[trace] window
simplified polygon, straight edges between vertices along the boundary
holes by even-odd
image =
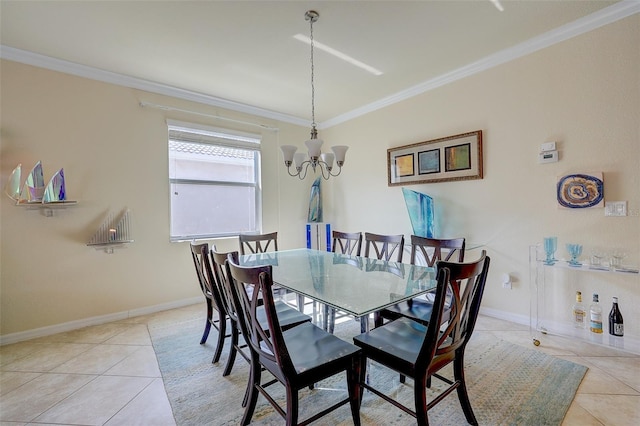
[[[259,232],[261,211],[260,168],[260,136],[170,121],[168,124],[169,136],[168,140],[170,199],[170,240],[174,241],[237,235],[241,233]]]

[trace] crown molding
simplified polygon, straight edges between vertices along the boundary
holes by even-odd
[[[516,59],[617,21],[640,12],[640,0],[624,0],[587,16],[535,37],[515,46],[503,50],[472,63],[399,92],[325,121],[318,125],[318,129],[325,129],[416,96],[434,89]]]
[[[394,94],[317,124],[318,129],[325,129],[351,120],[358,117],[419,95],[434,89],[532,53],[640,12],[640,0],[623,0],[618,3],[517,45],[488,56],[477,61]],[[0,58],[90,79],[209,105],[256,116],[302,126],[309,126],[309,120],[217,97],[95,68],[34,53],[6,46],[0,44]]]
[[[168,96],[226,109],[265,118],[308,127],[309,121],[301,118],[217,97],[133,77],[88,66],[6,46],[0,44],[0,58],[55,71],[103,82]]]

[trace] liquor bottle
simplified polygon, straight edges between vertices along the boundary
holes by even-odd
[[[582,302],[582,296],[580,291],[576,291],[576,301],[572,309],[572,320],[574,327],[579,328],[585,328],[587,320],[586,319],[586,314],[585,307]]]
[[[613,305],[609,315],[609,334],[616,336],[623,336],[624,334],[623,318],[619,309],[618,304],[618,298],[613,296]]]
[[[602,320],[602,310],[599,304],[599,298],[597,293],[593,293],[593,302],[590,307],[590,331],[599,334],[603,333]]]

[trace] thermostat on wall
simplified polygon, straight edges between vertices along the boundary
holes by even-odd
[[[544,151],[539,153],[539,163],[545,163],[558,162],[558,153],[557,149],[552,151]]]

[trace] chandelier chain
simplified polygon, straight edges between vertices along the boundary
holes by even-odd
[[[310,47],[311,45],[310,54],[311,76],[311,104],[312,126],[315,130],[316,125],[315,118],[315,98],[314,75],[314,43],[313,30],[313,26],[314,18],[309,19],[310,23]]]

